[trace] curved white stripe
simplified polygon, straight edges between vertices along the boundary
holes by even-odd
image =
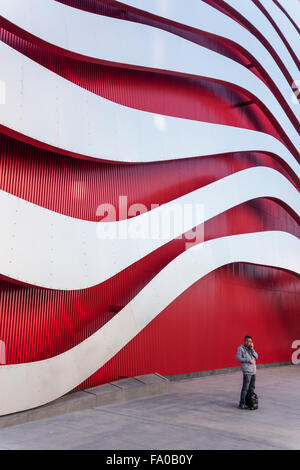
[[[2,0],[0,7],[3,16],[11,22],[34,35],[52,44],[80,54],[105,60],[132,64],[136,64],[188,73],[198,73],[200,64],[195,60],[197,46],[180,38],[176,38],[170,33],[145,25],[93,14],[67,6],[63,4],[47,0]],[[276,41],[278,35],[263,14],[250,2],[244,2],[228,0],[234,7],[251,20],[253,15],[256,24],[264,30],[264,34],[268,34],[272,42]],[[268,67],[269,72],[281,87],[287,86],[282,81],[284,77],[271,56],[261,46],[255,51],[264,67]],[[222,36],[224,17],[219,16],[219,12],[209,11],[219,20],[218,29]],[[237,23],[231,33],[236,40],[238,31],[243,28]],[[292,71],[296,68],[294,63],[287,50],[288,58],[290,58]],[[206,14],[206,6],[199,2],[201,10]],[[287,101],[290,106],[290,88],[285,88],[288,92]],[[184,50],[178,47],[181,41],[185,42]],[[283,49],[283,44],[279,37],[279,49]],[[246,31],[252,42],[254,38]],[[188,8],[191,17],[194,11]],[[233,23],[232,19],[227,19],[228,23]],[[295,80],[299,74],[296,70]],[[270,58],[267,62],[266,57]]]
[[[260,31],[272,47],[274,48],[292,77],[296,80],[299,74],[299,70],[296,66],[295,63],[286,46],[277,32],[267,18],[255,4],[251,2],[247,2],[239,0],[225,0],[226,3],[231,6],[240,13],[255,27]],[[260,0],[261,3],[269,13],[271,13],[270,0],[266,1]],[[290,87],[289,89],[289,97],[290,95]]]
[[[297,118],[299,119],[300,113],[298,107],[293,105],[291,101],[291,92],[290,87],[273,57],[257,38],[245,28],[231,18],[205,3],[199,0],[189,0],[188,5],[181,0],[173,0],[169,2],[163,2],[147,0],[129,0],[123,3],[169,19],[173,21],[217,35],[230,40],[241,46],[256,58],[261,65],[267,72],[283,95],[287,104]],[[242,75],[239,71],[238,79],[242,79]],[[252,76],[254,73],[249,72]]]
[[[300,9],[299,0],[294,0],[292,3],[291,0],[278,0],[281,5],[298,26],[300,29]]]
[[[263,0],[259,0],[268,11],[285,37],[298,58],[299,62],[299,34],[292,23],[277,5],[272,1],[267,2]],[[297,18],[297,13],[300,14],[300,6],[298,0],[294,2],[293,13],[291,17],[295,22]],[[299,69],[296,78],[296,80],[299,76]]]
[[[159,115],[126,107],[95,95],[75,85],[53,73],[2,43],[0,47],[1,58],[6,65],[1,71],[1,78],[6,84],[6,102],[0,106],[0,122],[7,127],[32,138],[62,149],[94,158],[125,162],[142,162],[175,159],[220,153],[248,150],[267,151],[277,154],[291,166],[294,172],[299,172],[299,165],[283,145],[277,140],[266,134],[234,127],[205,123],[193,120]]]
[[[212,271],[224,265],[235,262],[242,262],[260,264],[285,269],[300,274],[300,260],[294,255],[300,251],[300,240],[285,232],[273,231],[266,232],[238,235],[211,240],[185,251],[168,265],[153,279],[115,316],[99,330],[80,344],[65,352],[49,359],[30,363],[0,366],[0,415],[11,413],[39,406],[56,399],[71,390],[90,376],[105,364],[142,330],[174,300],[194,283]]]
[[[242,87],[257,96],[271,111],[273,106],[273,115],[277,118],[283,118],[290,122],[285,113],[276,101],[273,95],[263,82],[256,77],[252,72],[234,61],[214,52],[165,31],[145,25],[92,14],[68,7],[62,4],[47,0],[2,0],[1,5],[2,14],[12,22],[47,41],[64,48],[86,55],[106,60],[202,76],[213,78],[218,78]],[[298,109],[291,105],[291,90],[277,64],[264,47],[259,43],[258,53],[262,47],[264,53],[262,57],[264,66],[272,62],[270,69],[274,80],[285,97],[288,106],[293,107],[292,111],[296,114]],[[215,10],[211,9],[210,14],[214,14]],[[208,7],[204,3],[202,8]]]
[[[25,201],[4,191],[0,191],[0,209],[2,224],[0,235],[0,273],[11,278],[35,285],[54,289],[65,290],[84,289],[101,283],[108,279],[168,242],[213,217],[231,208],[251,199],[262,197],[276,198],[284,202],[293,209],[295,213],[300,214],[300,196],[296,188],[278,171],[265,167],[255,167],[235,173],[135,217],[114,222],[89,222],[65,216]],[[170,214],[174,214],[174,223],[168,233],[166,229]],[[187,207],[191,210],[192,216],[187,216]]]

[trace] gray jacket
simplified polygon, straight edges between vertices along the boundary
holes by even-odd
[[[244,346],[245,345],[240,345],[238,348],[236,356],[236,360],[242,363],[241,368],[243,373],[246,374],[256,374],[256,359],[258,358],[258,354],[257,353],[254,349],[250,349]],[[254,362],[252,365],[250,362],[252,359]]]

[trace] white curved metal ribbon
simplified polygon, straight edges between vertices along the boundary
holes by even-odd
[[[205,123],[188,119],[160,115],[123,106],[96,95],[68,81],[24,56],[4,43],[0,43],[0,57],[6,65],[1,72],[2,80],[5,84],[5,101],[0,107],[0,123],[10,129],[49,145],[91,158],[125,162],[140,162],[165,160],[236,151],[251,150],[277,152],[284,146],[265,134],[234,127]],[[288,120],[287,127],[293,136],[295,129]],[[298,134],[294,138],[294,144],[298,145],[300,138]],[[212,61],[213,69],[217,65]],[[222,68],[217,73],[222,75]]]
[[[0,190],[0,209],[2,224],[0,235],[1,274],[14,279],[37,286],[61,290],[73,290],[84,289],[100,284],[165,244],[215,216],[249,200],[262,197],[270,197],[280,200],[292,209],[296,214],[300,214],[300,196],[296,188],[279,172],[267,167],[253,167],[225,177],[135,217],[114,222],[90,222],[65,216],[36,205]]]

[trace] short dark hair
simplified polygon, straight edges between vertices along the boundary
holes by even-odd
[[[247,338],[252,339],[252,337],[248,335],[247,334],[244,338],[244,342]]]

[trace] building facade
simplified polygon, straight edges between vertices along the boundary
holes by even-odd
[[[1,37],[0,112],[1,118],[0,203],[1,223],[0,244],[0,415],[44,405],[75,388],[90,387],[121,378],[156,372],[166,376],[238,366],[234,355],[245,334],[253,336],[260,363],[290,362],[294,341],[300,338],[299,303],[299,120],[297,43],[299,39],[299,4],[291,11],[289,0],[131,0],[123,3],[110,0],[1,0]]]

